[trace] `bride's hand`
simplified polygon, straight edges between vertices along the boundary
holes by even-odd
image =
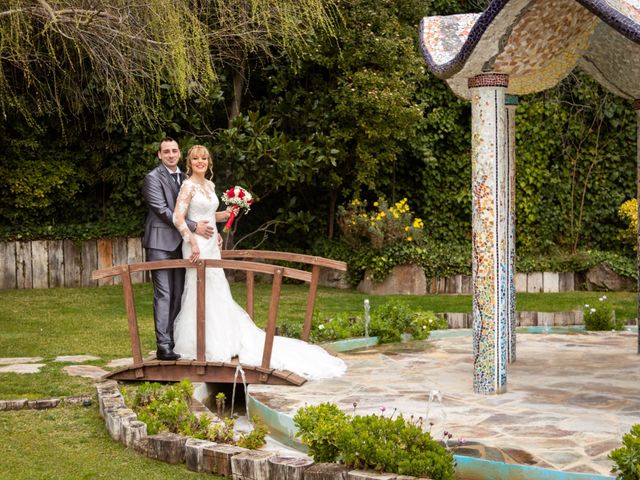
[[[200,250],[198,246],[196,245],[192,245],[192,252],[190,257],[190,261],[193,263],[195,263],[200,257]]]

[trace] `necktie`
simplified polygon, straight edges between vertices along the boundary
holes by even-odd
[[[177,186],[180,187],[180,176],[179,172],[173,172],[175,173],[171,173],[171,175],[173,178]]]

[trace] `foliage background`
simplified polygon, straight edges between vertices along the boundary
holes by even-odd
[[[144,174],[156,164],[157,141],[166,134],[178,138],[184,151],[195,142],[209,145],[215,157],[215,180],[219,191],[237,183],[252,191],[258,200],[250,215],[242,219],[236,236],[243,236],[271,220],[277,233],[266,241],[270,248],[326,252],[326,242],[338,238],[336,210],[356,197],[371,201],[382,196],[393,202],[406,196],[416,215],[424,220],[426,235],[436,253],[442,245],[469,249],[471,208],[470,173],[470,105],[452,95],[445,83],[428,74],[417,43],[418,23],[423,16],[477,11],[482,7],[466,0],[437,0],[430,3],[414,0],[337,0],[335,28],[310,31],[304,44],[294,49],[269,45],[244,51],[242,104],[239,115],[229,115],[239,65],[222,61],[213,84],[186,93],[168,81],[161,84],[153,123],[114,122],[108,104],[94,91],[89,103],[61,118],[61,112],[33,110],[31,119],[6,107],[0,125],[0,234],[4,239],[85,238],[141,234],[145,210],[139,190]],[[587,76],[576,71],[552,90],[521,98],[517,116],[517,239],[519,252],[534,255],[597,249],[632,255],[633,247],[620,239],[619,231],[627,225],[616,214],[621,203],[635,195],[636,119],[630,104],[605,92]]]

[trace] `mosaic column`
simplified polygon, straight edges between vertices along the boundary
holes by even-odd
[[[473,385],[475,393],[486,394],[505,393],[507,384],[508,306],[507,298],[510,290],[508,284],[508,197],[507,193],[508,177],[508,159],[506,144],[506,117],[505,98],[508,76],[501,74],[483,74],[468,79],[468,86],[471,91],[472,119],[472,249],[474,378]]]
[[[637,117],[637,143],[636,147],[637,151],[637,211],[638,218],[637,237],[637,256],[636,260],[637,278],[637,312],[636,319],[638,328],[637,347],[637,353],[640,354],[640,99],[636,99],[633,104]]]
[[[517,324],[516,307],[516,291],[515,282],[516,268],[515,264],[516,258],[516,248],[515,244],[516,228],[515,202],[516,198],[516,162],[515,121],[516,111],[519,101],[518,96],[505,95],[506,113],[506,154],[508,158],[507,171],[507,213],[508,217],[507,252],[508,263],[507,268],[507,313],[508,317],[507,324],[507,355],[509,364],[516,361],[516,328]]]

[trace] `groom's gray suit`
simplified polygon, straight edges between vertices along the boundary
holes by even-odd
[[[145,175],[142,193],[148,208],[143,241],[143,246],[147,249],[147,261],[174,259],[182,259],[182,238],[173,223],[173,213],[179,191],[179,187],[163,163]],[[154,317],[156,338],[158,347],[172,350],[174,345],[173,338],[173,327],[175,319],[180,310],[185,274],[184,269],[152,270],[152,277],[154,285]],[[187,225],[193,232],[197,226],[195,222],[187,220]]]

